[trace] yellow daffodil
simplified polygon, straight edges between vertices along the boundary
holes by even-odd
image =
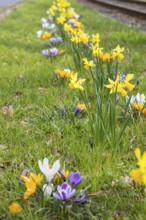
[[[69,82],[69,87],[72,89],[77,88],[83,91],[84,89],[82,85],[85,81],[85,79],[78,79],[77,77],[77,73],[75,73],[71,75],[70,84]]]
[[[76,34],[71,37],[71,41],[77,44],[81,42],[81,40],[79,36],[77,35],[79,34]]]
[[[146,184],[146,152],[144,152],[144,153],[141,157],[141,152],[139,148],[135,149],[135,155],[138,161],[137,163],[139,167],[138,169],[135,169],[130,172],[130,176],[133,178],[136,183],[142,183]]]
[[[128,82],[132,79],[133,79],[134,75],[135,74],[127,74],[127,76],[123,74],[119,74],[119,76],[118,74],[115,81],[114,81],[110,79],[108,79],[108,80],[110,84],[106,85],[105,86],[110,89],[111,89],[110,93],[114,93],[118,92],[121,93],[122,96],[126,96],[127,94],[127,90],[130,91],[132,91],[134,88],[136,86]]]
[[[100,40],[100,36],[99,33],[97,33],[94,35],[93,33],[91,39],[92,43],[96,43],[94,44],[99,45]]]
[[[107,62],[105,61],[109,62],[111,59],[111,54],[109,53],[102,53],[101,55],[100,53],[100,58],[102,62]]]
[[[122,60],[124,57],[123,53],[121,53],[125,51],[125,49],[123,46],[122,49],[119,45],[114,49],[112,50],[111,55],[111,56],[114,61],[117,57],[117,59]]]
[[[84,67],[87,71],[89,68],[90,67],[95,67],[96,66],[92,60],[88,61],[87,58],[83,58],[84,66]]]
[[[13,202],[15,203],[12,203],[9,207],[9,209],[10,213],[15,214],[20,213],[22,210],[22,208],[20,204]]]
[[[65,20],[66,22],[66,17],[65,16],[61,16],[57,18],[57,24],[64,24]]]
[[[95,57],[99,57],[99,59],[101,55],[102,57],[103,51],[104,48],[101,48],[95,45],[92,45],[91,47],[93,56]]]
[[[65,32],[72,31],[72,26],[70,24],[64,23],[64,30]]]

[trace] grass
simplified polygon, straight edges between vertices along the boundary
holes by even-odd
[[[0,24],[1,33],[0,38],[0,64],[1,68],[0,79],[0,105],[1,109],[0,116],[0,196],[0,219],[48,219],[48,217],[55,219],[119,219],[128,220],[137,219],[141,220],[145,219],[146,211],[144,191],[144,187],[140,186],[135,188],[124,183],[121,178],[129,175],[129,171],[135,167],[136,162],[133,150],[136,146],[144,150],[146,149],[146,133],[145,126],[146,118],[140,118],[136,120],[127,128],[125,137],[119,149],[109,149],[107,145],[96,148],[92,148],[90,141],[90,135],[86,117],[73,119],[74,108],[78,99],[76,94],[68,89],[68,85],[58,83],[52,73],[54,69],[58,67],[65,68],[72,68],[72,58],[69,49],[68,44],[64,43],[60,48],[66,48],[67,52],[63,56],[59,57],[52,62],[41,55],[41,51],[44,47],[44,43],[36,38],[36,31],[40,29],[39,24],[41,18],[45,16],[45,12],[52,2],[33,0],[16,9],[10,16],[5,18]],[[11,201],[20,196],[22,189],[20,182],[20,174],[28,169],[39,172],[37,161],[47,156],[52,161],[59,157],[62,164],[65,162],[67,168],[74,171],[78,170],[84,175],[88,174],[88,178],[83,182],[83,187],[91,185],[87,193],[92,193],[101,192],[99,195],[94,197],[91,202],[75,208],[67,213],[62,213],[59,204],[57,210],[52,200],[48,206],[48,213],[36,212],[42,207],[38,202],[26,203],[23,213],[17,217],[9,214],[8,207]],[[99,32],[101,36],[101,44],[105,49],[110,49],[119,44],[128,48],[130,50],[125,63],[123,63],[122,70],[133,72],[138,78],[139,83],[135,91],[146,93],[146,77],[145,72],[146,46],[145,41],[146,37],[145,33],[135,29],[101,16],[87,7],[75,2],[71,3],[78,13],[83,15],[82,21],[85,25],[88,32],[93,33]],[[2,107],[13,105],[15,115],[11,116],[3,114]],[[64,104],[68,107],[70,113],[66,118],[62,118],[61,114]],[[116,182],[119,181],[112,187],[112,181]]]

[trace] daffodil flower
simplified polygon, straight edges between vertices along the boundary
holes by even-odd
[[[114,93],[118,92],[121,93],[122,96],[126,96],[127,94],[128,89],[130,91],[132,91],[134,89],[135,85],[131,84],[129,81],[133,79],[134,75],[135,74],[127,74],[127,76],[124,74],[121,74],[117,75],[117,76],[115,81],[114,81],[110,79],[108,79],[108,80],[110,84],[106,85],[105,86],[110,89],[111,89],[110,93]]]
[[[146,153],[145,151],[143,155],[141,155],[141,152],[139,148],[136,148],[135,151],[135,155],[138,161],[137,163],[139,167],[138,169],[134,169],[130,172],[130,176],[133,178],[136,183],[142,183],[146,184]]]
[[[92,60],[88,61],[87,58],[83,58],[84,66],[85,69],[88,70],[90,66],[91,67],[95,67],[95,65],[93,61]]]

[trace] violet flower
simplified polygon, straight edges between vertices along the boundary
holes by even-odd
[[[53,38],[50,38],[50,43],[56,43],[57,39],[55,37],[51,37]]]
[[[78,106],[77,106],[75,110],[75,115],[76,115],[84,109],[82,108]]]
[[[65,201],[73,197],[76,191],[75,189],[72,190],[71,186],[66,182],[65,181],[62,185],[57,187],[57,192],[53,193],[53,197],[56,199],[60,200]]]
[[[59,51],[57,48],[54,48],[50,49],[50,55],[53,56],[53,57],[58,55]]]
[[[46,56],[47,58],[48,54],[48,51],[49,53],[48,49],[46,50],[42,50],[42,55]]]
[[[64,42],[62,41],[64,40],[60,37],[57,37],[57,41],[60,43]]]
[[[86,190],[81,190],[79,196],[73,201],[79,203],[81,202],[84,202],[86,199]]]
[[[71,172],[69,175],[69,179],[72,186],[74,187],[81,182],[81,181],[85,178],[81,176],[79,172],[74,172],[76,173]]]

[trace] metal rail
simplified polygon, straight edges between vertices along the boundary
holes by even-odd
[[[146,1],[144,0],[89,0],[109,8],[118,9],[121,11],[130,13],[134,15],[139,15],[137,16],[145,17],[146,19]]]

